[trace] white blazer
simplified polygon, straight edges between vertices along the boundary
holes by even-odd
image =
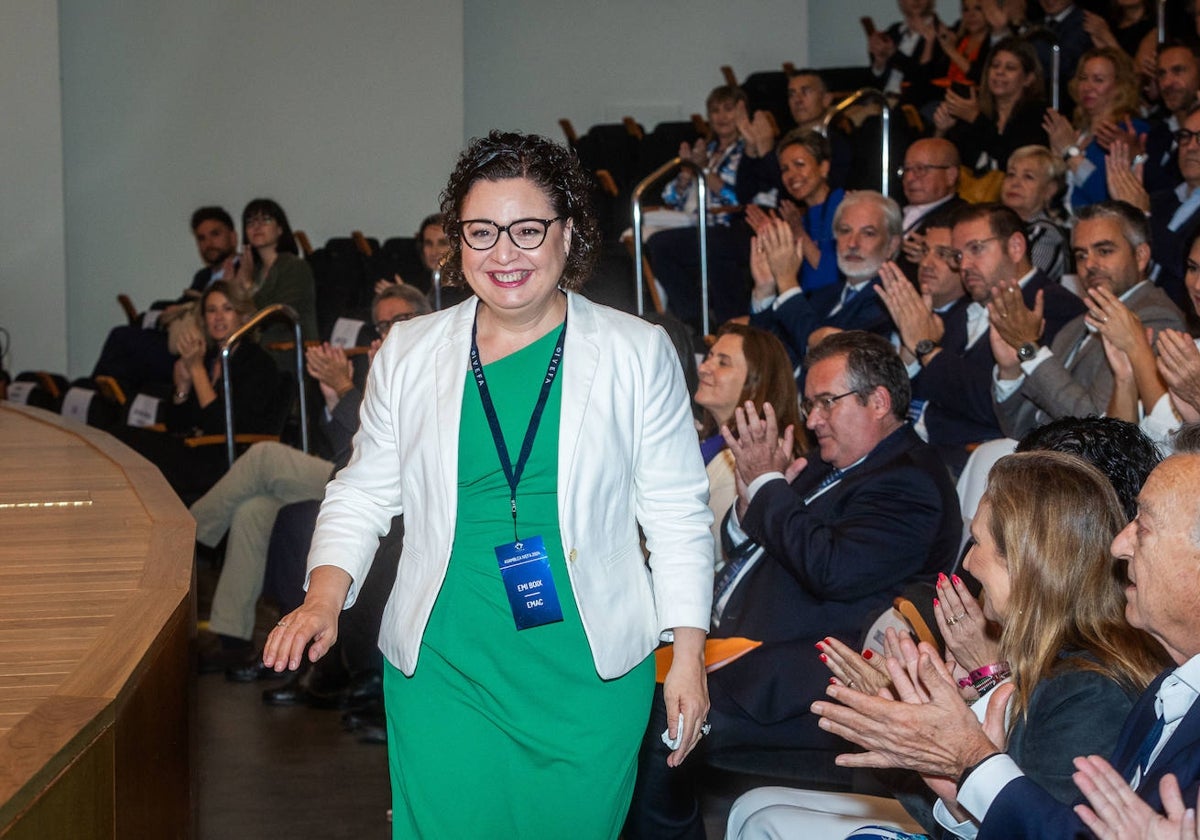
[[[599,676],[608,680],[628,672],[655,648],[663,632],[675,627],[709,628],[713,553],[707,481],[679,361],[663,330],[570,293],[564,349],[558,459],[559,522],[570,582]],[[393,515],[405,514],[405,537],[397,575],[383,618],[379,647],[391,663],[410,676],[416,668],[421,639],[447,570],[457,519],[458,442],[464,382],[469,372],[469,343],[476,302],[473,298],[453,308],[394,326],[372,364],[351,460],[328,485],[313,539],[307,569],[329,564],[347,570],[353,581],[345,606],[350,607]],[[639,543],[638,523],[645,532],[649,569]]]

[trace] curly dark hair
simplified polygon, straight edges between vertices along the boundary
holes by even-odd
[[[486,137],[473,139],[461,155],[439,200],[450,249],[443,263],[442,274],[443,284],[462,285],[465,281],[462,269],[461,208],[472,186],[480,180],[494,181],[521,178],[531,181],[547,196],[556,214],[572,222],[571,244],[559,285],[566,290],[578,291],[590,276],[599,253],[601,234],[592,206],[593,180],[582,168],[574,152],[542,136],[494,130]]]
[[[1112,484],[1128,519],[1135,518],[1137,510],[1137,497],[1148,475],[1162,458],[1154,444],[1135,424],[1114,418],[1091,417],[1062,417],[1031,431],[1016,446],[1016,452],[1048,450],[1073,454],[1082,458],[1100,469]]]

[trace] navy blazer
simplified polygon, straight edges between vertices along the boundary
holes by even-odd
[[[1151,211],[1149,219],[1151,230],[1151,254],[1160,271],[1154,281],[1182,311],[1188,312],[1193,308],[1184,282],[1187,243],[1200,231],[1200,211],[1194,212],[1175,232],[1167,229],[1172,217],[1181,203],[1173,188],[1151,193]]]
[[[949,466],[960,470],[966,459],[965,445],[1003,437],[991,398],[991,375],[994,362],[990,341],[986,332],[968,349],[967,314],[971,302],[969,298],[961,298],[942,316],[945,330],[941,343],[941,351],[932,357],[912,381],[913,397],[929,401],[925,410],[925,424],[930,442],[941,451]]]
[[[842,330],[862,330],[888,337],[894,329],[891,317],[875,289],[882,282],[876,276],[856,294],[847,301],[836,314],[830,314],[840,301],[845,283],[845,279],[835,284],[819,288],[810,293],[793,295],[779,307],[752,314],[750,320],[751,325],[769,331],[782,341],[794,363],[799,363],[806,354],[810,334],[819,327],[835,327]]]
[[[821,696],[830,675],[817,660],[813,645],[828,634],[857,645],[869,617],[884,609],[912,581],[929,580],[952,565],[962,530],[956,492],[937,454],[905,424],[883,440],[837,484],[806,505],[805,501],[833,468],[815,456],[790,486],[781,479],[766,483],[755,495],[740,526],[765,552],[731,594],[713,637],[749,637],[765,644],[710,676],[746,715],[763,725],[777,724],[799,716],[812,719],[813,739],[822,737],[807,707]]]
[[[1043,838],[1050,840],[1093,837],[1068,805],[1061,803],[1027,778],[1021,777],[1007,784],[993,802],[980,828],[979,840],[1006,838]],[[1195,803],[1200,779],[1200,703],[1195,703],[1185,716],[1138,787],[1139,796],[1158,811],[1163,810],[1158,788],[1161,778],[1168,773],[1175,774],[1184,792],[1184,803]],[[1161,675],[1140,697],[1126,719],[1111,758],[1112,765],[1127,779],[1132,777],[1138,749],[1155,722],[1154,703],[1158,687],[1172,669]]]

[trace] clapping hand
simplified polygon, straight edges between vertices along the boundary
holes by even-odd
[[[1042,334],[1045,325],[1043,292],[1039,290],[1036,294],[1034,307],[1031,309],[1025,305],[1021,289],[1018,284],[1014,283],[994,290],[988,303],[990,326],[1015,350],[1025,343],[1036,342]]]
[[[1200,353],[1191,337],[1177,330],[1165,329],[1159,332],[1157,341],[1158,357],[1158,369],[1168,388],[1174,406],[1186,423],[1200,420]]]
[[[1074,810],[1087,827],[1102,840],[1194,840],[1198,839],[1196,809],[1187,809],[1176,777],[1172,774],[1165,774],[1160,781],[1159,791],[1165,814],[1159,814],[1134,791],[1120,774],[1102,756],[1079,756],[1073,760],[1077,771],[1072,777],[1090,805],[1075,805]]]
[[[1110,148],[1106,160],[1105,172],[1107,185],[1110,195],[1114,199],[1125,201],[1146,213],[1150,211],[1150,197],[1143,184],[1144,161],[1140,161],[1134,164],[1130,145],[1123,139],[1115,139]]]
[[[999,643],[977,600],[972,596],[963,581],[956,575],[948,577],[944,574],[939,574],[936,588],[938,595],[934,600],[935,619],[947,647],[947,651],[963,669],[970,671],[995,663],[999,658]]]

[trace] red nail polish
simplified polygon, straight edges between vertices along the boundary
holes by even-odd
[[[962,581],[960,577],[956,574],[952,576],[952,578],[953,582],[957,585],[962,585]]]
[[[823,651],[823,643],[819,642],[815,644],[815,648],[819,651]]]
[[[873,658],[874,654],[872,650],[868,649],[864,650],[862,655],[865,660],[869,660]]]
[[[938,580],[939,584],[944,583],[947,579],[945,574],[939,572],[938,576]]]
[[[935,597],[933,600],[933,605],[936,607],[940,605],[939,599]]]
[[[838,684],[836,678],[831,677],[829,680],[829,684],[832,685],[836,685]]]
[[[828,656],[823,653],[819,655],[819,657],[820,661],[824,663],[828,661]]]

